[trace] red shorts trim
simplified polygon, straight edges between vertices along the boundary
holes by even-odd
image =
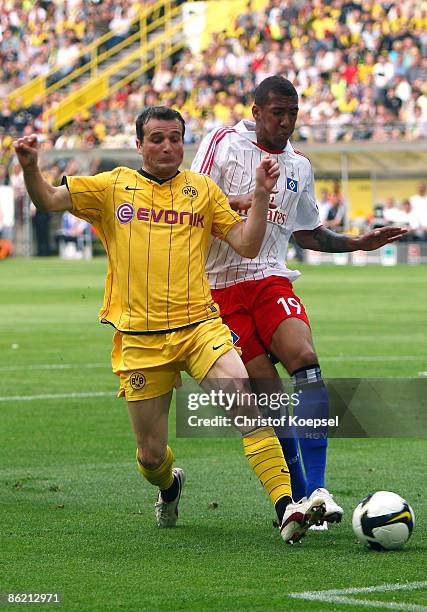
[[[276,276],[271,276],[264,279],[255,281],[247,281],[222,289],[211,290],[213,298],[219,305],[222,319],[238,338],[234,343],[242,349],[242,359],[245,364],[258,355],[269,353],[273,334],[281,322],[289,318],[300,318],[310,327],[309,320],[304,306],[298,297],[294,294],[292,284],[287,278]]]

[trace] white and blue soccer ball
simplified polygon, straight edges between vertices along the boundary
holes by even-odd
[[[354,510],[352,521],[353,531],[360,542],[371,549],[380,550],[393,550],[402,548],[411,535],[415,521],[415,514],[407,501],[397,494],[389,491],[379,491],[365,497]]]

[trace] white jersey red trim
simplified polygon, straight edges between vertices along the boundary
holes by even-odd
[[[314,193],[314,179],[310,161],[299,152],[297,153],[289,142],[283,152],[270,153],[271,157],[279,162],[280,174],[277,184],[277,193],[271,196],[272,206],[268,213],[267,229],[259,255],[254,259],[248,259],[240,256],[226,243],[216,238],[212,238],[207,258],[206,269],[211,288],[218,289],[233,285],[243,281],[256,280],[274,275],[286,277],[292,282],[301,274],[297,271],[288,269],[285,262],[290,236],[294,231],[316,229],[321,223]],[[235,126],[218,129],[207,135],[201,143],[192,164],[191,170],[210,176],[228,196],[242,195],[253,191],[255,187],[255,170],[260,161],[267,153],[256,144],[255,123],[243,120]],[[246,218],[250,211],[240,211],[242,219]]]
[[[227,133],[234,132],[236,131],[232,128],[221,128],[214,132],[211,138],[203,159],[201,166],[200,173],[210,175],[214,158],[216,146],[220,143]]]

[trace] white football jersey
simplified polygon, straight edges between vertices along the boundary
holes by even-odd
[[[289,240],[294,231],[303,230],[312,230],[321,225],[318,208],[315,201],[313,172],[309,160],[300,153],[295,151],[289,141],[283,152],[274,152],[268,151],[256,142],[255,123],[243,119],[233,128],[221,128],[213,131],[204,138],[200,145],[192,164],[191,170],[211,176],[227,196],[241,195],[254,191],[256,179],[255,169],[263,157],[268,154],[280,164],[280,175],[276,184],[277,193],[271,195],[271,203],[268,215],[267,229],[259,255],[253,259],[244,258],[237,254],[232,247],[220,239],[212,238],[207,257],[206,270],[211,288],[218,289],[249,280],[258,280],[273,275],[285,277],[292,282],[300,275],[299,271],[287,269],[286,258]],[[250,209],[239,212],[244,220],[250,213]]]

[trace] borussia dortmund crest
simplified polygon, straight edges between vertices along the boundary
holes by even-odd
[[[188,184],[184,186],[182,190],[183,195],[191,198],[195,198],[198,196],[198,192],[196,188],[191,185],[188,185]]]
[[[145,376],[140,372],[133,372],[130,377],[130,383],[131,387],[135,390],[139,390],[143,388],[145,386],[146,382]]]

